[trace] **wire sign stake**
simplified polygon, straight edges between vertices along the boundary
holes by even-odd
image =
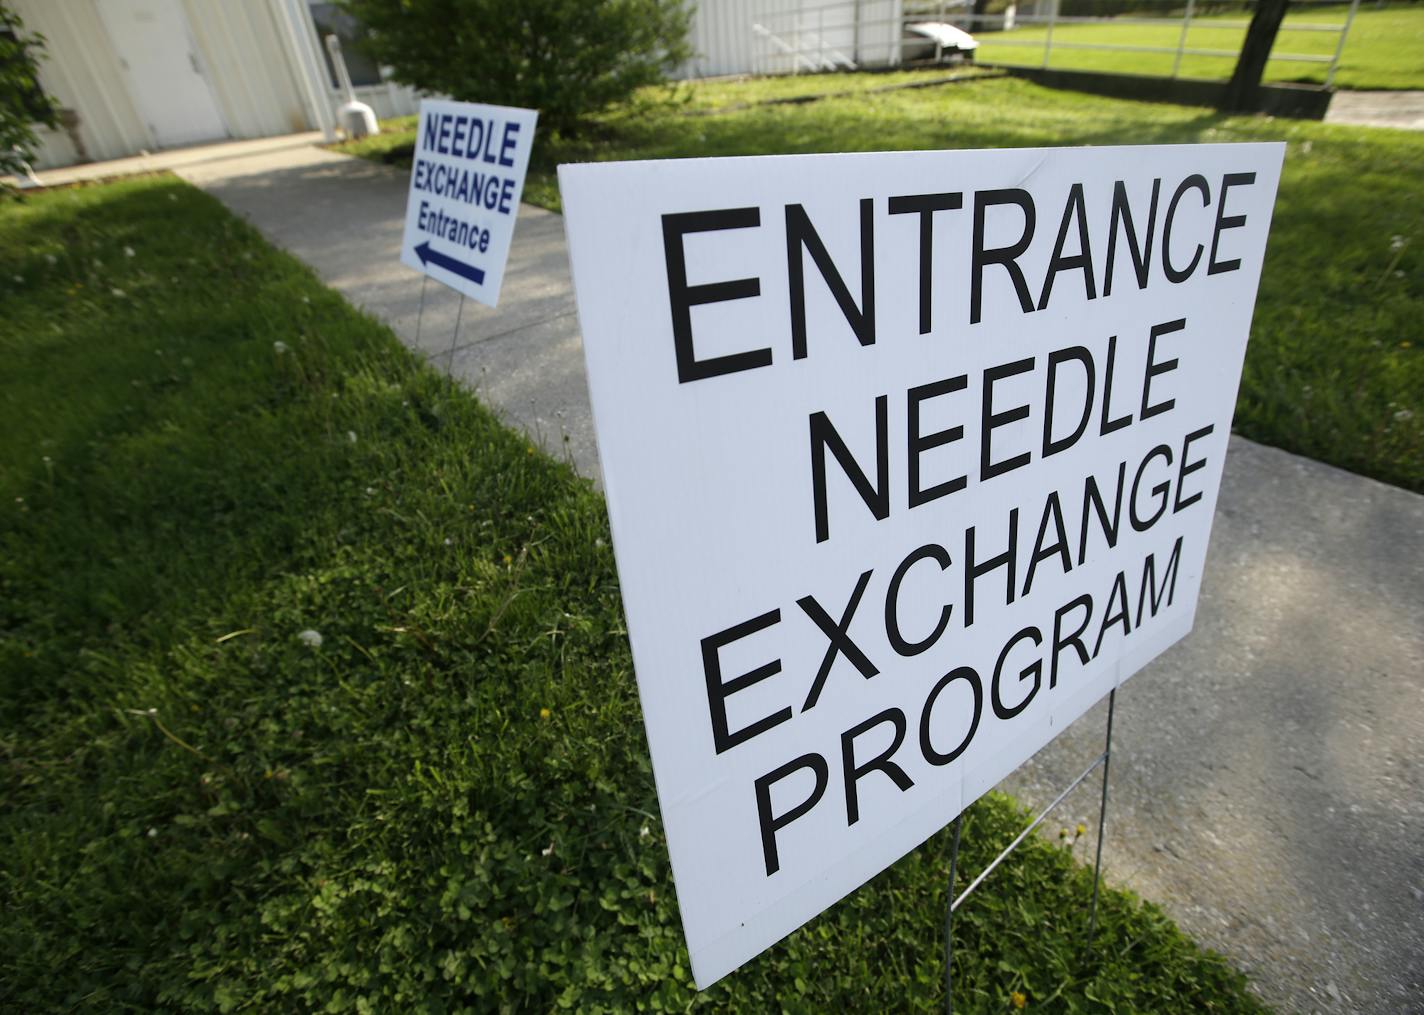
[[[428,276],[423,276],[421,285],[417,321],[417,327],[415,337],[415,344],[418,350],[419,345],[423,320],[423,312],[428,281]]]
[[[1101,874],[1102,845],[1108,794],[1108,779],[1116,692],[1114,688],[1108,695],[1108,710],[1105,749],[1006,847],[1001,851],[958,897],[953,894],[961,835],[963,815],[957,816],[952,824],[953,833],[950,857],[945,926],[945,1008],[947,1015],[953,1015],[952,984],[953,931],[953,914],[985,880],[1045,819],[1061,803],[1101,764],[1103,771],[1092,899],[1088,932],[1084,944],[1084,953],[1090,949],[1094,935]]]
[[[447,357],[447,377],[453,376],[453,359],[457,346],[465,300],[465,296],[461,293],[457,311],[457,316]]]

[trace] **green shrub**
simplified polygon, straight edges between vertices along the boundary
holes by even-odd
[[[446,94],[456,99],[539,109],[542,127],[571,132],[585,116],[628,98],[637,88],[658,82],[692,54],[687,39],[690,9],[677,0],[345,0],[345,6],[369,28],[367,51],[392,68],[395,79],[427,92]]]
[[[33,151],[38,139],[34,129],[36,125],[54,127],[57,122],[57,110],[52,100],[41,88],[38,81],[38,59],[45,43],[41,36],[27,34],[20,17],[0,2],[0,175],[22,172],[33,158]]]

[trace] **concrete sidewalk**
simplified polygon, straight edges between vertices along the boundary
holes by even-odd
[[[1250,970],[1261,995],[1284,1011],[1424,1011],[1424,498],[1235,437],[1225,474],[1195,633],[1128,684],[1118,698],[1105,861],[1110,879],[1164,905],[1188,932]],[[466,301],[452,355],[458,298],[431,282],[420,314],[420,277],[397,262],[406,185],[403,173],[319,150],[303,149],[193,166],[180,171],[309,264],[352,302],[387,321],[405,342],[474,386],[488,404],[596,481],[597,461],[561,218],[523,206],[499,310]],[[1097,707],[1010,779],[1006,787],[1031,804],[1043,804],[1101,749],[1103,706]],[[1090,779],[1046,830],[1096,820],[1096,782]],[[1091,863],[1092,834],[1074,848]]]
[[[271,241],[298,256],[355,305],[386,321],[405,343],[471,385],[502,417],[536,436],[550,453],[571,459],[578,471],[598,482],[599,468],[561,215],[522,204],[498,309],[465,299],[436,282],[429,282],[399,261],[408,177],[387,167],[312,147],[179,168],[178,175],[210,192],[259,228]]]
[[[173,171],[206,163],[274,154],[297,149],[310,149],[313,145],[321,143],[323,136],[319,130],[294,134],[233,141],[225,141],[142,154],[132,157],[99,162],[91,162],[40,171],[35,175],[41,186],[50,187],[92,182],[150,172]],[[30,184],[22,179],[18,185],[23,188]]]
[[[1424,91],[1377,91],[1371,92],[1339,91],[1332,98],[1323,122],[1334,124],[1383,127],[1413,130],[1424,130]]]

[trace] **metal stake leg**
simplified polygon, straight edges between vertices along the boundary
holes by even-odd
[[[945,924],[945,1005],[947,1015],[952,1015],[953,1010],[952,995],[952,924],[953,918],[955,877],[963,817],[961,813],[954,821],[949,870]]]
[[[1084,948],[1085,954],[1091,947],[1096,927],[1096,915],[1101,875],[1101,865],[1106,809],[1108,800],[1109,774],[1115,701],[1115,688],[1109,695],[1106,741],[1103,759],[1102,788],[1096,850],[1095,869],[1089,928]]]
[[[945,1008],[947,1015],[953,1015],[952,997],[953,913],[1018,846],[1101,764],[1103,775],[1093,887],[1089,926],[1084,946],[1084,955],[1090,949],[1096,930],[1097,908],[1101,877],[1102,848],[1108,793],[1108,772],[1111,750],[1115,700],[1115,688],[1109,695],[1105,749],[1050,803],[975,877],[957,899],[954,890],[963,815],[954,818],[945,922]]]
[[[457,316],[450,346],[447,357],[447,376],[451,376],[453,372],[453,358],[458,340],[465,296],[461,294],[457,310]]]
[[[417,328],[415,339],[415,346],[419,348],[425,298],[428,276],[423,275],[418,309]]]

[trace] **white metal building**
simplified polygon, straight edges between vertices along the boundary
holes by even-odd
[[[40,70],[40,83],[64,110],[62,129],[43,132],[36,169],[124,157],[150,151],[231,139],[248,139],[312,130],[334,131],[334,109],[343,101],[321,40],[329,31],[353,39],[359,28],[334,3],[315,0],[8,0],[30,29],[47,37],[46,55]],[[695,5],[691,42],[698,55],[680,70],[679,77],[758,73],[786,73],[899,63],[901,51],[903,0],[687,0]],[[345,52],[359,98],[383,118],[416,112],[419,95],[390,81],[353,46]]]
[[[246,139],[311,130],[333,131],[335,107],[341,102],[320,38],[340,16],[331,5],[300,0],[9,0],[29,30],[46,36],[46,54],[40,68],[40,83],[65,111],[63,129],[43,132],[37,168],[130,156],[144,152],[228,139]],[[355,67],[361,58],[348,52],[359,97],[383,117],[415,113],[419,98],[408,89],[384,81],[378,69]]]
[[[693,15],[690,41],[698,55],[680,70],[679,77],[701,77],[740,74],[771,74],[881,66],[899,63],[903,20],[903,0],[699,0]]]

